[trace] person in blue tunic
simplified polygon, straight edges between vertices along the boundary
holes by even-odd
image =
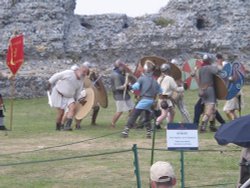
[[[137,119],[144,110],[145,113],[145,117],[143,121],[143,125],[145,126],[147,131],[146,136],[147,138],[151,138],[152,131],[151,126],[151,108],[155,102],[155,99],[157,95],[161,93],[161,89],[155,78],[154,79],[153,74],[155,67],[155,66],[153,62],[149,60],[147,60],[144,65],[143,70],[144,68],[144,73],[142,76],[138,78],[137,82],[132,85],[131,88],[133,90],[139,90],[140,92],[140,98],[137,104],[132,112],[124,129],[121,134],[124,138],[128,137],[129,131],[129,129],[133,126]]]

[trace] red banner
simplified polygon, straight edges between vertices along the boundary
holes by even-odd
[[[11,71],[13,75],[15,75],[23,63],[24,61],[24,54],[23,35],[19,35],[11,38],[9,43],[7,55],[6,59],[7,65]]]

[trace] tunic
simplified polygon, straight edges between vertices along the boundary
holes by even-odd
[[[81,92],[83,89],[83,78],[79,79],[78,79],[74,71],[72,70],[67,70],[54,74],[49,80],[50,84],[54,86],[52,90],[51,99],[52,103],[52,107],[54,107],[64,109],[71,103],[76,101],[77,100],[81,97]]]
[[[216,98],[214,86],[213,80],[213,76],[218,73],[219,70],[218,69],[216,66],[208,65],[204,65],[206,66],[201,67],[199,71],[199,89],[204,91],[203,95],[204,94],[202,97],[201,95],[202,101],[205,104],[215,104],[216,102]]]

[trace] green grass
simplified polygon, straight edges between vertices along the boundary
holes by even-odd
[[[98,126],[90,126],[90,115],[82,121],[83,130],[75,130],[71,132],[55,131],[55,111],[48,106],[46,98],[42,98],[29,100],[14,100],[13,121],[12,131],[6,132],[0,132],[1,141],[0,144],[0,165],[30,161],[36,161],[78,156],[130,149],[135,143],[140,148],[151,148],[151,140],[145,138],[145,130],[131,130],[129,139],[124,139],[120,138],[120,133],[127,119],[127,114],[122,116],[115,129],[109,127],[112,116],[115,111],[114,102],[110,94],[109,99],[109,108],[100,110],[97,122]],[[111,187],[132,188],[136,187],[136,179],[134,173],[133,156],[132,152],[119,153],[110,155],[95,156],[43,163],[3,166],[0,167],[0,187],[17,187],[34,188],[51,187],[55,188],[68,187],[81,187],[92,188],[101,186],[107,188]],[[213,137],[213,133],[199,134],[199,151],[193,152],[185,152],[185,186],[190,187],[202,185],[214,185],[213,187],[234,187],[234,185],[226,183],[236,183],[239,169],[238,164],[240,153],[239,151],[227,151],[234,149],[240,150],[238,146],[231,145],[223,147],[218,145]],[[164,130],[157,131],[156,140],[156,148],[161,150],[155,150],[155,161],[159,160],[170,161],[174,165],[178,181],[177,187],[180,187],[180,153],[164,150],[166,147],[166,135]],[[149,177],[150,160],[151,150],[139,150],[139,158],[140,172],[142,183],[142,187],[148,187]],[[193,116],[193,107],[197,98],[197,91],[187,91],[185,95],[185,100],[192,118]],[[5,154],[41,149],[41,148],[59,145],[82,141],[77,144],[29,153],[23,153],[8,155],[2,155]],[[7,127],[9,126],[10,108],[10,101],[5,100],[7,109],[5,121]],[[249,96],[244,96],[245,105],[242,111],[243,115],[248,113],[249,105]],[[91,138],[102,136],[108,134],[113,134],[106,137],[87,141],[83,141]],[[175,122],[180,122],[180,115],[177,109]],[[249,93],[250,87],[244,87],[244,93]],[[219,106],[220,112],[224,103],[224,101],[220,101]],[[225,150],[225,152],[212,151],[206,152],[203,150]],[[228,184],[226,185],[215,185],[214,184]]]

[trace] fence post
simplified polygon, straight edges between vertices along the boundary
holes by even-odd
[[[134,171],[136,176],[137,184],[137,188],[141,188],[141,181],[140,177],[139,162],[138,157],[137,146],[138,145],[134,144],[132,149],[134,154],[134,165],[135,169]]]
[[[181,164],[181,188],[184,188],[185,186],[185,179],[184,164],[184,152],[182,149],[180,152],[181,156],[180,160]]]

